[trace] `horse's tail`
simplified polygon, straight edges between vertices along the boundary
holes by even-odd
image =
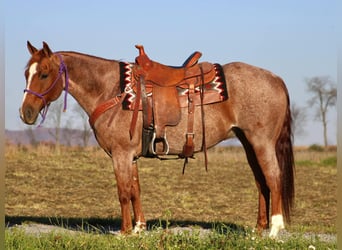
[[[281,187],[283,210],[283,214],[287,222],[291,221],[290,220],[290,214],[293,204],[295,195],[294,180],[294,158],[292,144],[293,138],[291,126],[292,125],[292,121],[289,96],[287,91],[285,87],[285,91],[287,95],[287,106],[286,113],[282,128],[276,144],[276,154],[281,173]]]

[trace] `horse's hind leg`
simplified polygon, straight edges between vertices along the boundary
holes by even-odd
[[[146,229],[146,223],[142,210],[142,208],[140,196],[140,186],[138,173],[137,162],[135,161],[132,163],[133,179],[131,191],[132,198],[131,198],[133,209],[135,222],[134,233],[138,233],[143,230]]]
[[[241,129],[235,127],[233,129],[236,135],[244,147],[246,154],[248,162],[253,172],[255,179],[256,185],[258,189],[259,195],[258,211],[257,224],[257,228],[260,233],[265,229],[269,228],[269,213],[270,195],[270,191],[268,187],[263,173],[256,157],[254,149],[245,136]]]
[[[259,193],[259,206],[257,224],[257,228],[260,230],[267,228],[269,225],[269,211],[270,193],[271,195],[271,212],[272,216],[271,221],[271,226],[270,237],[276,237],[280,229],[284,229],[284,221],[282,212],[281,181],[281,174],[275,150],[275,145],[268,141],[260,141],[260,137],[258,138],[246,134],[241,130],[235,127],[233,130],[243,145],[245,149],[248,161],[254,174]]]
[[[274,145],[265,143],[261,143],[254,147],[255,153],[256,156],[265,180],[265,183],[271,194],[271,224],[270,237],[276,237],[279,231],[284,228],[284,220],[282,211],[281,182],[281,172],[279,167]]]

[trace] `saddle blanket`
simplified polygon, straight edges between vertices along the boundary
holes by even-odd
[[[224,73],[221,64],[214,64],[216,73],[216,75],[213,81],[204,85],[203,88],[203,104],[208,104],[220,102],[224,101],[228,99],[228,92],[225,79]],[[120,89],[122,93],[126,92],[127,94],[125,98],[122,103],[122,108],[125,110],[134,110],[134,106],[136,95],[135,81],[133,75],[133,70],[134,64],[125,62],[120,62]],[[188,107],[188,89],[186,88],[177,87],[181,107]],[[198,86],[195,90],[196,95],[195,100],[195,105],[201,105],[200,96],[200,90],[201,86]],[[146,86],[147,95],[152,98],[152,89]],[[139,109],[142,110],[141,102]]]

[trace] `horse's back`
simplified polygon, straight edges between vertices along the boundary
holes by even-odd
[[[271,94],[279,94],[281,95],[286,94],[284,91],[285,86],[283,81],[280,77],[269,71],[265,69],[244,63],[240,62],[234,62],[223,65],[223,67],[226,78],[227,84],[228,89],[234,93],[230,93],[230,98],[234,94],[245,96],[247,94],[251,94],[252,96],[259,97],[258,94],[264,93],[264,95]]]

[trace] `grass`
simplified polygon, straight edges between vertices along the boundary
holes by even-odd
[[[240,234],[235,232],[227,231],[223,233],[219,231],[209,234],[204,237],[200,234],[200,231],[195,231],[191,234],[186,232],[177,234],[171,233],[166,230],[155,230],[151,233],[122,237],[114,237],[111,235],[106,235],[90,233],[77,233],[77,235],[71,234],[62,234],[53,232],[48,234],[44,234],[38,237],[33,235],[29,235],[19,230],[12,232],[6,232],[6,249],[10,250],[31,249],[109,249],[336,249],[336,243],[326,243],[322,242],[316,238],[307,239],[299,235],[285,241],[262,238],[254,233]],[[224,230],[224,228],[218,228],[218,230]]]
[[[257,192],[252,173],[246,161],[244,152],[239,148],[223,148],[217,147],[209,151],[209,162],[208,173],[204,170],[203,157],[200,153],[195,160],[191,160],[182,176],[182,161],[165,161],[142,159],[138,161],[142,193],[142,202],[149,229],[149,234],[129,237],[112,237],[107,230],[116,229],[120,226],[120,208],[118,200],[115,179],[110,160],[99,148],[62,148],[60,153],[56,154],[53,148],[45,146],[36,148],[18,147],[9,145],[5,147],[6,171],[6,202],[5,206],[6,220],[7,224],[38,223],[60,225],[66,227],[81,228],[81,236],[75,237],[57,233],[44,234],[39,237],[28,235],[19,230],[6,230],[6,249],[75,249],[80,246],[85,249],[117,249],[130,249],[133,243],[140,249],[149,249],[153,245],[160,249],[184,249],[193,246],[197,249],[231,249],[240,246],[257,249],[261,246],[265,246],[277,249],[302,249],[297,244],[307,249],[310,244],[319,249],[336,248],[336,242],[325,243],[317,238],[307,239],[299,236],[306,233],[321,233],[336,234],[337,204],[337,180],[336,151],[322,152],[314,152],[306,150],[299,150],[295,152],[296,166],[296,199],[291,225],[286,225],[288,231],[300,235],[282,242],[272,241],[253,234],[251,230],[255,225],[257,213]],[[177,226],[196,228],[218,228],[217,233],[204,237],[195,234],[187,235],[171,234],[169,229]],[[83,225],[89,225],[97,230],[84,230]],[[154,230],[160,227],[164,230]]]

